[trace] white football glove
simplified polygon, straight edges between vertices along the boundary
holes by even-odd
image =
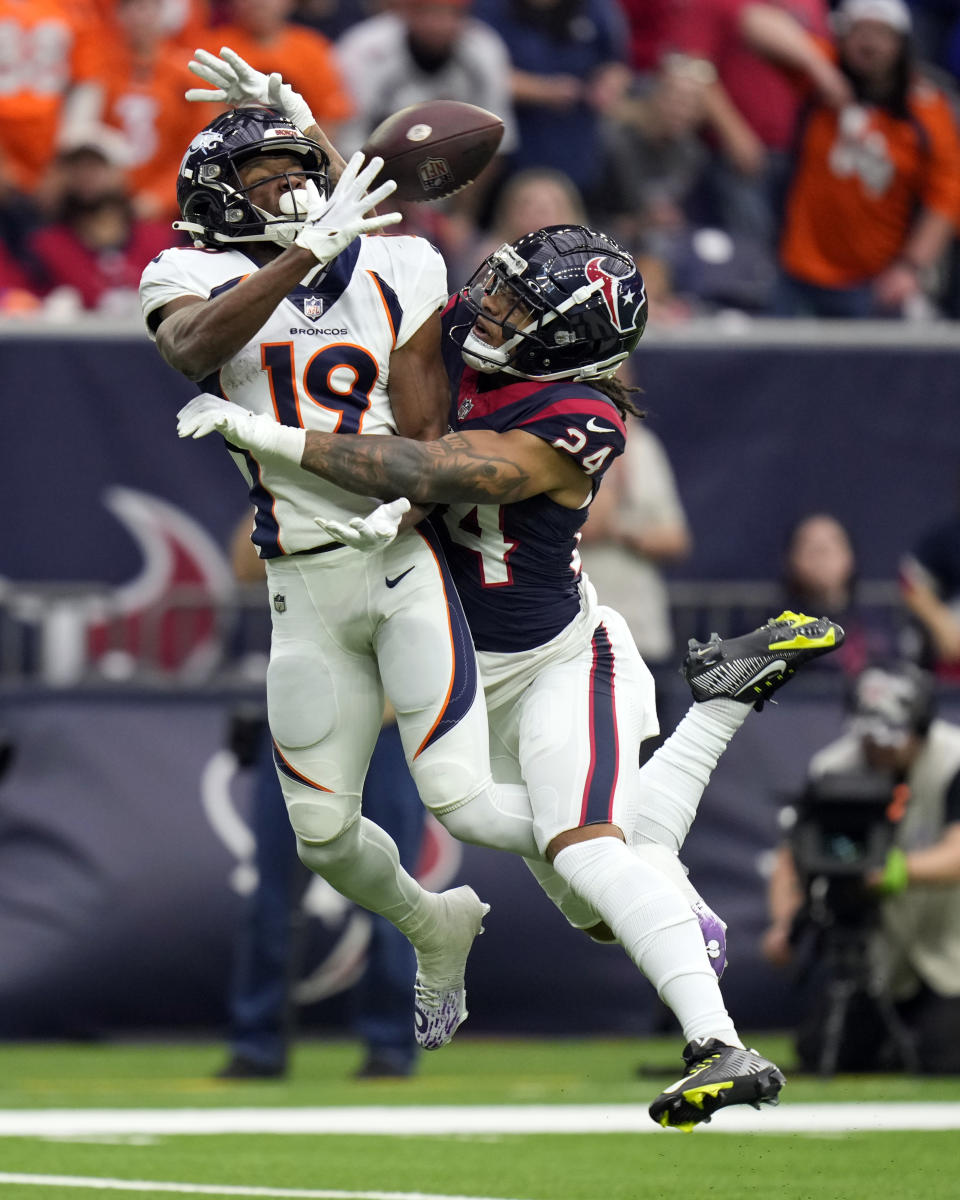
[[[298,226],[293,243],[310,251],[321,265],[326,265],[334,259],[361,234],[370,233],[400,221],[403,216],[397,212],[367,217],[367,213],[396,190],[396,181],[388,180],[371,192],[367,190],[382,167],[383,159],[375,157],[361,169],[365,157],[358,150],[347,164],[333,192],[322,208],[310,207],[312,201],[307,197],[307,219]],[[274,222],[265,224],[264,235],[282,244],[289,244],[290,223]],[[300,198],[299,191],[281,196],[281,204],[284,209],[293,207]]]
[[[190,88],[184,94],[188,101],[225,102],[236,105],[255,104],[267,106],[278,111],[301,131],[317,123],[304,99],[277,72],[267,75],[253,68],[236,52],[226,46],[221,48],[219,57],[203,49],[195,50],[196,57],[187,64],[192,72],[214,86],[213,90],[202,88]]]
[[[365,518],[355,517],[347,523],[315,517],[314,522],[333,540],[363,552],[372,552],[389,546],[397,535],[403,515],[410,510],[411,506],[409,499],[401,497],[391,502],[382,504]]]
[[[232,444],[252,451],[256,455],[278,457],[299,465],[302,458],[305,444],[305,429],[281,425],[268,415],[252,413],[241,406],[209,393],[201,393],[178,412],[178,437],[201,438],[217,430]]]

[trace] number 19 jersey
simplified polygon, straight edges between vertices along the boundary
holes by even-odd
[[[447,299],[445,266],[437,250],[422,238],[360,236],[325,269],[318,267],[282,300],[257,334],[217,372],[201,382],[199,387],[287,425],[326,432],[391,435],[397,431],[388,393],[390,358]],[[380,501],[348,492],[273,456],[258,457],[227,444],[247,482],[256,512],[253,539],[263,559],[314,549],[328,541],[313,521],[315,515],[343,521],[371,512]],[[139,296],[145,320],[157,309],[184,295],[212,299],[238,284],[259,267],[240,249],[213,250],[178,247],[163,251],[143,272]]]

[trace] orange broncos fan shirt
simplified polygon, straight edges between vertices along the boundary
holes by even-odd
[[[100,23],[94,11],[82,0],[0,0],[0,166],[22,190],[34,190],[55,153],[63,99],[71,85],[97,80],[101,74]]]
[[[229,46],[255,68],[267,74],[277,71],[303,97],[321,126],[326,122],[339,122],[352,115],[353,107],[349,92],[344,88],[331,43],[322,35],[304,27],[288,25],[274,38],[266,43],[256,40],[238,26],[217,27],[214,31],[217,51],[222,46]],[[202,86],[202,81],[195,81],[195,86]]]
[[[223,105],[189,102],[184,97],[185,91],[199,82],[186,65],[189,56],[180,48],[167,44],[149,61],[137,60],[119,38],[111,50],[108,69],[104,73],[104,122],[124,133],[132,158],[127,170],[127,179],[143,213],[148,216],[173,219],[177,217],[176,183],[179,166],[186,148],[196,133],[224,109]]]
[[[814,108],[801,129],[793,178],[788,192],[780,255],[783,267],[796,278],[822,287],[852,287],[878,275],[896,259],[906,241],[918,204],[954,220],[960,219],[960,136],[946,95],[929,82],[919,78],[912,84],[908,99],[909,119],[896,118],[886,110],[870,106],[842,114],[820,105]]]

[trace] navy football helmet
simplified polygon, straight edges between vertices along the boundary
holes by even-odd
[[[647,304],[643,280],[630,253],[613,238],[578,225],[548,226],[500,247],[488,257],[459,295],[473,316],[502,326],[506,340],[496,349],[477,337],[471,327],[461,348],[465,363],[484,373],[501,372],[524,378],[548,381],[564,379],[587,380],[609,377],[634,350],[647,324]],[[513,309],[501,320],[495,320],[481,308],[484,296],[493,294],[504,287],[515,301]]]
[[[253,204],[248,198],[237,169],[250,159],[267,154],[289,154],[301,158],[303,175],[315,182],[322,195],[329,195],[328,157],[320,145],[307,137],[278,112],[263,107],[244,107],[221,114],[194,137],[181,163],[177,183],[177,200],[183,220],[173,226],[192,234],[195,244],[217,247],[234,242],[271,240],[264,235],[265,224],[275,221],[290,223],[291,217],[276,217]]]

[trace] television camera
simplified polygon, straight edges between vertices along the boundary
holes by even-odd
[[[912,1044],[891,1000],[882,968],[872,950],[881,920],[880,897],[867,886],[866,878],[871,869],[882,867],[909,799],[908,787],[886,772],[865,770],[848,773],[827,774],[811,780],[792,810],[793,825],[788,838],[806,900],[796,919],[791,941],[811,939],[811,960],[825,967],[826,1015],[817,1070],[822,1075],[831,1076],[836,1070],[842,1038],[852,1003],[859,995],[874,1007],[906,1070],[912,1070],[916,1064]]]

